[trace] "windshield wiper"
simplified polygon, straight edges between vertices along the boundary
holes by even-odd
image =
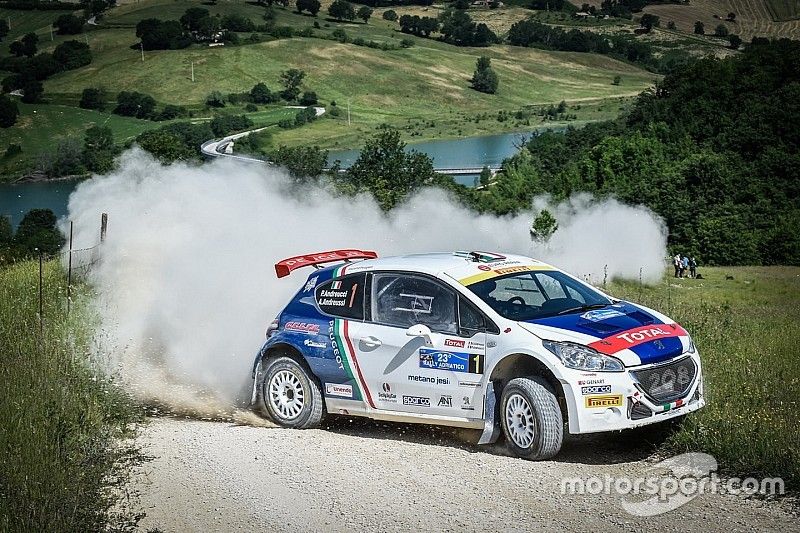
[[[597,304],[584,305],[577,307],[565,309],[555,313],[556,316],[571,313],[591,310],[600,309],[607,307],[610,303],[601,303]]]

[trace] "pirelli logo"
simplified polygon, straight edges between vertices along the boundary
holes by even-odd
[[[599,396],[587,396],[585,399],[585,408],[596,408],[619,407],[623,406],[623,400],[622,395],[603,395]]]

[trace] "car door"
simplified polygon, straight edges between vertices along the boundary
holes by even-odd
[[[371,396],[377,409],[412,413],[450,416],[479,417],[481,413],[473,408],[475,385],[482,374],[485,361],[485,334],[481,331],[464,331],[459,324],[459,296],[453,289],[437,279],[423,275],[401,272],[377,272],[371,274],[370,285],[369,318],[354,333],[354,344],[358,360],[370,388],[376,392]],[[462,409],[465,401],[469,409]]]

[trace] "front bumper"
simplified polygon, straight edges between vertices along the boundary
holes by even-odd
[[[697,410],[705,406],[702,369],[698,353],[684,354],[664,363],[626,368],[625,372],[602,372],[590,373],[578,371],[568,371],[561,379],[568,411],[569,433],[576,434],[623,430],[665,421]],[[667,370],[667,377],[671,377],[670,370],[691,367],[688,362],[694,363],[694,371],[687,383],[672,395],[653,387],[654,383],[641,383],[640,378],[644,376],[653,377],[660,370]],[[659,394],[648,394],[656,390]]]

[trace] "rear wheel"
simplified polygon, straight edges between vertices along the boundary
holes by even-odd
[[[537,377],[531,378],[515,378],[504,387],[501,400],[501,421],[508,447],[514,454],[526,459],[539,460],[553,458],[560,450],[563,439],[563,421],[557,398],[545,381]]]
[[[316,381],[301,364],[288,356],[279,356],[265,362],[260,387],[262,404],[265,411],[274,422],[285,427],[298,428],[308,428],[317,427],[321,422],[324,412],[324,402],[322,393]]]

